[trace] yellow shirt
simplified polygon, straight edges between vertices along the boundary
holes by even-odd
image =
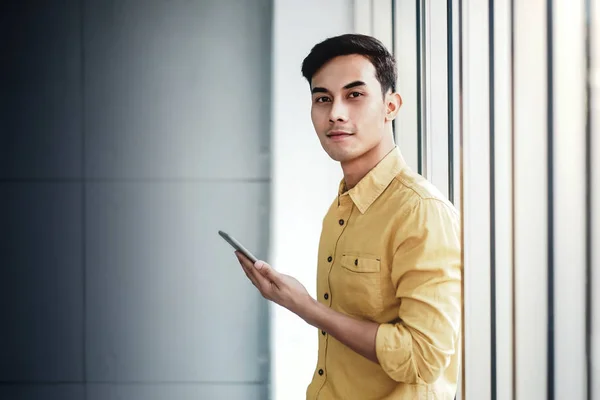
[[[431,399],[455,399],[460,357],[461,297],[461,251],[460,218],[455,208],[435,187],[408,167],[396,147],[351,190],[342,194],[343,180],[337,197],[324,218],[318,254],[317,293],[319,301],[337,311],[354,317],[379,323],[376,341],[377,364],[356,353],[325,332],[319,331],[318,362],[306,394],[308,400]]]

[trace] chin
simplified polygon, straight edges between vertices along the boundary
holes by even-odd
[[[331,159],[332,159],[337,162],[341,162],[341,163],[350,161],[360,156],[360,152],[340,149],[329,149],[327,152]]]

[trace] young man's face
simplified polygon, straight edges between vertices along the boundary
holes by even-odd
[[[382,88],[376,77],[376,71],[373,65],[366,57],[359,55],[346,55],[334,58],[320,68],[312,78],[312,101],[311,116],[313,124],[323,148],[331,158],[342,163],[350,161],[361,156],[381,143],[383,138],[386,133],[384,127],[386,123],[387,107],[385,98],[382,94]]]

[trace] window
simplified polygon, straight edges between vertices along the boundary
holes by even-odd
[[[591,290],[599,286],[600,210],[600,134],[598,127],[600,5],[595,1],[557,1],[499,0],[493,1],[355,0],[355,23],[357,31],[378,37],[393,50],[399,65],[398,89],[405,102],[395,126],[396,140],[410,165],[435,184],[461,211],[463,219],[464,292],[463,368],[458,399],[510,399],[585,398],[592,389],[600,393],[600,369],[591,365],[600,365],[600,336],[592,337],[600,321],[600,297]]]

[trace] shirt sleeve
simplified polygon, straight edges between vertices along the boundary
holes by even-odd
[[[380,324],[376,338],[376,354],[381,367],[395,381],[409,383],[434,383],[448,366],[453,355],[459,348],[461,317],[461,252],[460,219],[457,212],[448,204],[438,199],[420,199],[405,219],[401,228],[402,233],[393,260],[391,275],[397,296],[401,302],[398,312],[398,323]]]

